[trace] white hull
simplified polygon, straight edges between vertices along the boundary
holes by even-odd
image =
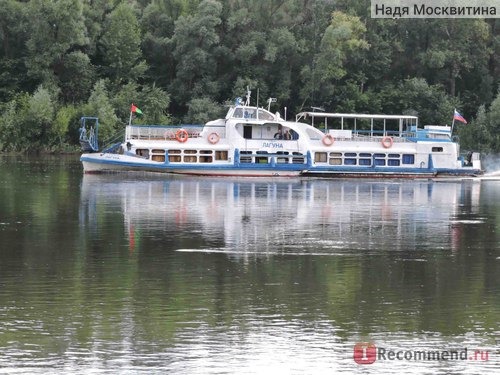
[[[99,173],[138,172],[166,173],[184,175],[215,176],[229,176],[252,177],[298,177],[303,172],[300,170],[292,171],[288,171],[268,169],[243,169],[230,166],[225,166],[209,168],[200,168],[194,165],[190,166],[185,165],[183,168],[177,168],[173,166],[166,166],[159,163],[144,161],[137,162],[134,157],[110,154],[84,154],[82,157],[82,164],[85,173]],[[109,162],[112,155],[114,163]]]

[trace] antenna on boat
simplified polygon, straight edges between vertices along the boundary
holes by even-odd
[[[249,106],[250,104],[251,90],[250,92],[249,86],[247,86],[247,90],[246,99],[245,106]]]
[[[325,110],[324,108],[320,107],[316,107],[312,106],[311,108],[313,111],[314,112],[319,111],[324,112]]]
[[[259,97],[260,91],[258,87],[257,89],[257,97],[256,106],[257,110],[256,113],[256,118],[258,121],[259,117],[259,109],[258,111],[259,105]]]
[[[277,101],[277,99],[275,98],[269,98],[268,101],[268,111],[270,111],[270,107],[271,103],[276,103]]]

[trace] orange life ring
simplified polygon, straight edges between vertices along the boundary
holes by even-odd
[[[207,139],[212,144],[216,144],[220,139],[220,135],[214,132],[210,134],[209,135]]]
[[[180,129],[176,132],[175,137],[178,142],[179,142],[183,143],[187,141],[189,137],[189,136],[188,132],[184,129]]]
[[[383,147],[387,149],[387,148],[391,148],[393,144],[393,138],[388,136],[383,137],[383,138],[381,142]]]
[[[327,134],[323,137],[322,141],[325,146],[331,146],[334,142],[334,138],[331,134]]]

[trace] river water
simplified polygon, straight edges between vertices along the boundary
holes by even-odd
[[[479,374],[498,373],[500,354],[500,180],[471,180],[446,182],[295,179],[225,179],[136,174],[84,175],[77,157],[39,158],[1,157],[0,170],[0,374],[39,374],[46,373],[299,374],[374,373]]]

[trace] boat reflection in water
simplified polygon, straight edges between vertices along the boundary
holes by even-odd
[[[479,182],[384,181],[277,179],[268,180],[246,179],[220,179],[192,177],[144,178],[121,176],[111,179],[109,175],[83,175],[81,218],[96,232],[107,218],[98,215],[100,206],[121,206],[126,232],[132,245],[136,245],[137,230],[169,233],[179,240],[171,245],[178,251],[224,252],[233,256],[285,254],[290,255],[355,255],[384,251],[405,251],[454,248],[463,224],[469,224],[477,219],[471,217],[478,205],[480,186]],[[465,206],[468,220],[461,220],[460,215]]]
[[[113,308],[122,306],[119,317],[127,316],[127,336],[118,338],[110,344],[113,352],[117,342],[133,343],[125,351],[135,363],[156,365],[170,373],[268,373],[270,369],[278,373],[356,373],[361,368],[353,360],[353,346],[359,342],[373,342],[379,347],[407,350],[446,350],[450,348],[489,350],[498,332],[498,274],[494,260],[498,252],[498,239],[491,227],[496,220],[497,208],[485,201],[498,202],[498,191],[494,185],[479,182],[385,181],[281,179],[224,179],[179,177],[84,175],[81,200],[81,227],[88,232],[81,237],[101,239],[94,249],[87,245],[90,265],[99,269],[105,263],[109,282],[104,290],[119,290],[123,299],[113,302]],[[374,373],[482,373],[495,367],[493,361],[381,361],[373,365]],[[98,303],[93,316],[104,316],[107,323],[117,316],[105,312]],[[100,284],[95,298],[100,304],[102,288]],[[105,354],[109,344],[105,342],[98,349]]]

